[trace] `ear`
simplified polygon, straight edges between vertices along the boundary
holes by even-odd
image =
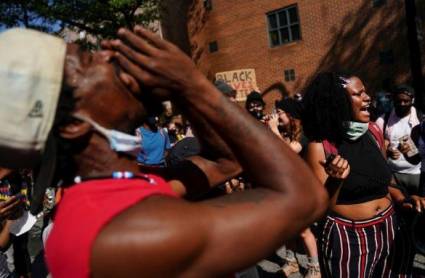
[[[130,91],[131,93],[136,94],[140,93],[140,88],[139,84],[135,79],[134,77],[124,72],[121,72],[119,76],[119,77],[121,80],[126,86]]]
[[[91,131],[92,127],[89,123],[76,119],[71,122],[59,128],[60,136],[66,139],[76,139],[85,135],[89,132]]]

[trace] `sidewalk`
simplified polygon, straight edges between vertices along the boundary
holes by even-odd
[[[277,251],[276,254],[267,260],[260,261],[257,266],[261,278],[280,278],[285,277],[281,270],[281,267],[284,262],[282,258],[285,251],[285,247],[283,247]],[[415,257],[414,264],[414,277],[425,278],[425,256],[418,253]],[[306,266],[308,261],[306,254],[296,253],[297,258],[300,265],[302,274],[300,273],[296,273],[289,276],[289,278],[303,278],[306,271]]]

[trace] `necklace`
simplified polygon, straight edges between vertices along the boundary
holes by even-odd
[[[74,182],[77,184],[81,183],[85,181],[100,179],[142,179],[154,185],[156,184],[155,180],[149,177],[145,174],[134,174],[133,172],[125,171],[115,171],[110,175],[103,175],[87,177],[78,176],[74,177]]]

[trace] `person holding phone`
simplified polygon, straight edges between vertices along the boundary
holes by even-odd
[[[8,268],[6,255],[2,252],[6,251],[12,242],[12,239],[10,235],[10,227],[13,221],[22,215],[24,206],[24,197],[21,193],[17,193],[16,188],[12,189],[12,187],[16,187],[16,184],[13,184],[16,179],[14,171],[10,169],[0,167],[0,277],[10,277],[11,274]],[[16,270],[18,271],[22,270],[22,263],[14,261],[19,266]],[[18,257],[21,259],[26,259],[26,258]],[[18,258],[16,255],[14,259]]]
[[[414,146],[410,138],[413,129],[420,124],[422,115],[414,106],[415,92],[413,88],[407,85],[399,85],[394,88],[392,92],[394,107],[391,111],[379,117],[376,122],[383,132],[387,148],[388,164],[396,179],[398,184],[411,194],[417,194],[420,181],[421,163],[412,163],[412,160],[405,156],[410,154],[413,156]],[[406,144],[411,145],[407,154]]]
[[[21,193],[17,192],[16,186],[18,185],[14,184],[13,170],[9,169],[0,167],[0,220],[3,221],[9,219],[16,219],[22,214],[24,206],[24,197]]]

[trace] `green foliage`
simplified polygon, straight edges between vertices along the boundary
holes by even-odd
[[[89,35],[98,39],[114,37],[118,28],[123,27],[132,28],[137,24],[148,25],[159,18],[159,12],[160,0],[105,0],[103,1],[93,0],[0,0],[0,27],[5,28],[16,26],[25,26],[31,28],[39,29],[50,32],[57,32],[66,29],[78,32],[83,30]]]
[[[47,18],[40,17],[36,11],[40,9],[42,1],[15,0],[2,0],[0,3],[0,27],[5,28],[20,26],[48,31],[50,26],[54,25],[54,22],[50,22]]]

